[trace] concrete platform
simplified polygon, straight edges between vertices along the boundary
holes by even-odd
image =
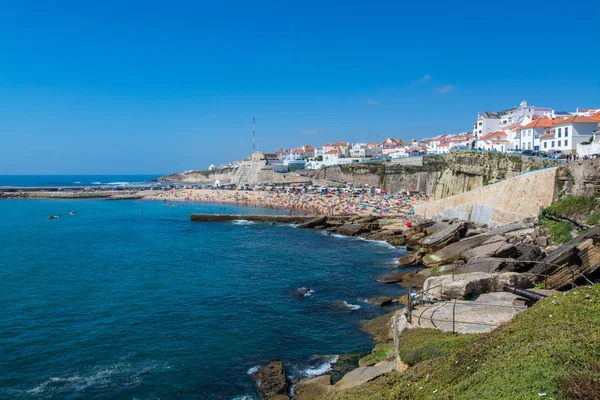
[[[315,216],[301,216],[279,215],[252,215],[230,214],[191,214],[190,218],[192,221],[205,222],[222,222],[239,220],[243,220],[255,222],[280,223],[288,223],[297,224],[309,221],[315,218]]]

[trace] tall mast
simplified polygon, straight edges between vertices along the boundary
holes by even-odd
[[[252,151],[254,154],[255,148],[255,118],[253,115],[253,125],[252,142]]]

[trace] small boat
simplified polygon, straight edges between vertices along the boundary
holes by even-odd
[[[69,211],[71,212],[68,214],[72,215],[76,215],[77,214],[73,211]]]
[[[60,214],[56,215],[51,215],[46,218],[50,219],[58,219],[60,218]]]

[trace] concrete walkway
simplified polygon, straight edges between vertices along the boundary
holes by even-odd
[[[411,323],[414,328],[434,328],[443,331],[453,331],[453,308],[454,310],[454,331],[458,333],[483,333],[491,331],[501,324],[509,321],[519,312],[526,308],[522,306],[513,306],[513,301],[519,297],[511,293],[497,292],[479,295],[474,301],[457,301],[455,306],[453,302],[442,302],[417,306],[413,311]]]

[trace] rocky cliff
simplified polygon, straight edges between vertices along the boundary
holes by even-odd
[[[381,162],[354,164],[325,168],[321,170],[315,171],[310,175],[315,178],[351,183],[357,185],[364,185],[377,186],[393,192],[401,190],[413,190],[433,194],[439,199],[458,194],[528,172],[557,165],[556,161],[538,158],[525,157],[489,152],[472,152],[460,151],[442,155],[415,157]]]

